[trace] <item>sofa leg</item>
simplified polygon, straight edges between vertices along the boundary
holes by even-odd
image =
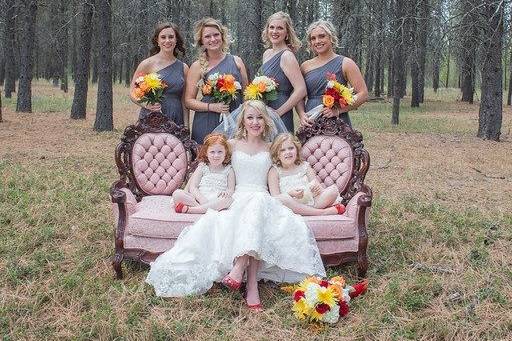
[[[357,272],[359,277],[361,278],[365,278],[366,276],[367,271],[368,267],[368,261],[367,256],[365,251],[364,253],[360,253],[358,254],[357,267]]]
[[[116,279],[122,279],[123,277],[122,268],[122,264],[121,266],[124,256],[123,258],[123,254],[119,252],[116,252],[114,256],[114,259],[112,263],[114,269],[116,273]]]

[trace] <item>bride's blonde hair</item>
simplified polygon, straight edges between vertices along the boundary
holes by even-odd
[[[235,139],[241,139],[245,140],[247,137],[247,131],[244,125],[244,119],[247,108],[252,108],[257,111],[261,113],[264,121],[265,126],[262,135],[262,140],[267,140],[273,128],[273,124],[269,116],[265,103],[261,101],[257,100],[248,100],[242,104],[242,108],[237,120],[237,130],[235,134]]]

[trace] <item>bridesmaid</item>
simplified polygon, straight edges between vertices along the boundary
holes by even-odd
[[[305,113],[318,105],[322,104],[322,96],[325,90],[327,83],[327,73],[332,73],[336,75],[337,81],[345,85],[350,84],[357,95],[357,99],[353,105],[342,107],[336,107],[332,109],[327,107],[322,110],[322,115],[327,118],[336,117],[340,117],[347,125],[351,126],[351,122],[347,111],[356,109],[368,99],[368,90],[359,68],[352,59],[336,54],[334,50],[338,43],[337,34],[334,27],[330,22],[323,20],[318,20],[309,26],[306,33],[309,48],[317,56],[304,62],[300,67],[305,79],[307,90],[307,101],[305,105],[303,99],[299,102],[296,109],[299,115],[302,126],[310,126],[312,122],[308,118]]]
[[[151,41],[153,46],[150,51],[150,56],[142,61],[138,66],[132,79],[130,90],[130,97],[133,102],[142,107],[139,114],[139,118],[143,118],[152,111],[160,111],[176,123],[182,125],[188,126],[188,121],[189,115],[184,103],[183,95],[185,86],[185,82],[188,71],[188,66],[177,58],[178,54],[185,55],[184,41],[176,25],[172,23],[166,22],[156,25]],[[149,73],[158,73],[162,79],[167,83],[168,87],[164,90],[162,102],[153,105],[138,103],[132,94],[135,86],[135,80],[141,74],[147,74]]]
[[[242,102],[242,91],[237,97],[229,106],[223,103],[214,103],[213,97],[205,94],[200,100],[196,99],[198,92],[198,83],[201,79],[206,80],[210,74],[218,73],[225,74],[232,74],[238,82],[242,85],[242,90],[247,85],[248,79],[245,66],[241,58],[227,53],[229,42],[228,29],[218,21],[212,18],[203,18],[195,24],[194,38],[196,46],[200,48],[198,59],[191,65],[186,84],[185,99],[186,106],[190,109],[195,111],[192,127],[192,139],[201,145],[205,136],[213,131],[213,129],[219,125],[220,114],[227,113],[237,108]]]
[[[299,65],[294,53],[300,48],[301,44],[294,30],[290,16],[286,13],[282,12],[277,12],[270,16],[262,33],[262,39],[268,49],[263,53],[263,64],[260,70],[261,74],[275,79],[278,83],[278,99],[267,103],[271,108],[275,109],[281,117],[287,128],[292,133],[294,132],[293,113],[293,108],[306,94],[306,88],[304,80],[301,73]]]

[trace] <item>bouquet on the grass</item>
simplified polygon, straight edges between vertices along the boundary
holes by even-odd
[[[241,89],[241,86],[239,82],[235,80],[234,76],[230,74],[225,74],[215,73],[210,75],[205,79],[200,80],[198,85],[203,95],[204,96],[208,95],[213,97],[214,101],[217,103],[221,102],[226,104],[230,104],[236,98],[238,93]]]
[[[268,104],[269,101],[273,101],[277,99],[277,91],[278,83],[273,79],[269,77],[261,75],[254,78],[254,79],[246,88],[244,92],[244,96],[245,100],[261,100]]]
[[[140,74],[135,81],[135,87],[133,91],[133,97],[140,103],[146,103],[151,104],[160,103],[163,97],[163,93],[167,85],[165,81],[163,81],[157,73],[151,73],[147,74]]]
[[[347,315],[349,311],[349,304],[350,300],[366,292],[368,284],[367,280],[362,281],[352,286],[347,286],[343,277],[339,276],[333,277],[328,280],[313,276],[305,279],[297,286],[293,292],[293,311],[295,316],[300,320],[311,322],[323,322],[333,324],[337,322],[340,316],[343,317]]]
[[[336,75],[332,73],[327,73],[327,85],[324,93],[322,97],[322,104],[310,110],[306,115],[311,119],[316,119],[320,114],[323,108],[326,107],[330,108],[337,107],[343,107],[352,105],[356,101],[357,97],[354,93],[353,88],[350,88],[340,83],[336,79]]]

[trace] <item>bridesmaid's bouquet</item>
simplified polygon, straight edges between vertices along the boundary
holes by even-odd
[[[257,76],[246,88],[244,94],[245,100],[261,100],[267,103],[277,99],[277,91],[278,83],[273,79],[266,76]]]
[[[322,104],[310,110],[307,114],[310,119],[316,119],[320,114],[321,110],[325,107],[332,108],[336,106],[342,107],[351,105],[357,100],[357,95],[354,94],[353,89],[346,86],[340,83],[336,79],[336,75],[332,73],[327,73],[327,85],[324,93],[322,97]]]
[[[163,81],[157,73],[151,73],[147,74],[140,74],[135,81],[135,87],[133,91],[133,97],[140,103],[144,103],[153,104],[161,102],[163,97],[163,93],[167,85],[165,81]]]
[[[353,286],[346,285],[344,278],[339,275],[328,280],[317,277],[309,277],[302,281],[293,291],[293,311],[295,316],[300,320],[311,322],[323,322],[333,324],[337,322],[340,316],[343,317],[347,315],[349,311],[349,304],[350,300],[366,292],[368,284],[367,280],[360,282]]]
[[[198,85],[201,90],[203,96],[209,95],[213,97],[215,102],[219,103],[222,102],[226,104],[230,104],[237,97],[237,93],[241,90],[241,86],[239,82],[235,80],[234,76],[230,74],[225,74],[215,73],[208,76],[207,80],[200,80]]]

